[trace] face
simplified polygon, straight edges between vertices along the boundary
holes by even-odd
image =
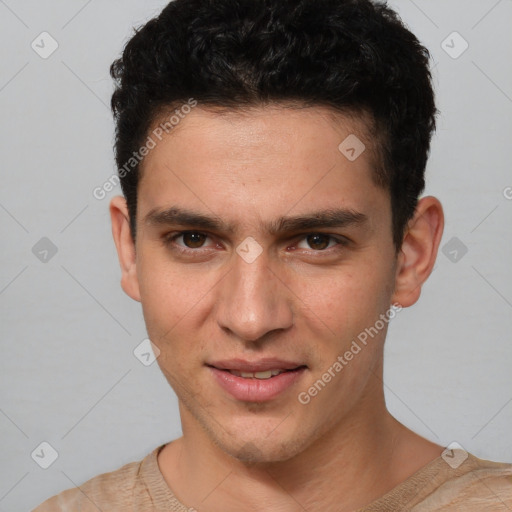
[[[371,375],[381,362],[386,326],[355,348],[353,342],[389,310],[393,297],[396,263],[391,226],[391,206],[388,192],[376,186],[371,178],[371,141],[365,138],[364,124],[339,117],[337,121],[323,108],[295,110],[279,107],[263,107],[244,114],[232,112],[221,115],[197,107],[146,156],[138,192],[136,272],[129,289],[133,297],[141,301],[149,337],[159,350],[158,364],[179,398],[184,430],[199,425],[215,444],[234,457],[271,461],[286,460],[302,451],[331,430],[380,398]],[[337,148],[350,133],[365,141],[367,149],[352,162]],[[269,370],[284,370],[288,371],[269,377]]]

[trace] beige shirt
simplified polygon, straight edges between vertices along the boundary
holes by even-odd
[[[423,467],[410,477],[379,499],[356,512],[380,512],[473,511],[483,512],[512,511],[512,464],[498,463],[480,459],[468,453],[468,457],[457,468],[457,461],[453,462],[440,456]],[[166,483],[157,463],[157,455],[166,444],[157,447],[141,461],[128,463],[115,471],[98,475],[76,488],[66,490],[47,500],[31,512],[194,512],[194,508],[186,506],[179,501]],[[456,450],[455,454],[467,454]]]

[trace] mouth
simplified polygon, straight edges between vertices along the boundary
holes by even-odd
[[[276,398],[298,382],[308,368],[305,364],[273,360],[262,360],[252,363],[240,360],[232,361],[216,362],[212,364],[206,364],[217,383],[225,391],[239,401],[252,402],[263,402]]]
[[[292,369],[286,369],[278,368],[261,371],[251,372],[243,371],[234,369],[218,368],[212,365],[206,365],[218,370],[227,372],[238,377],[249,379],[256,379],[265,380],[279,375],[286,372],[293,372],[301,369],[306,368],[305,364]]]

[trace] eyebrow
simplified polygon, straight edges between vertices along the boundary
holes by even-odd
[[[340,208],[338,209],[325,209],[291,217],[281,217],[264,225],[265,230],[272,235],[297,231],[310,230],[320,228],[342,228],[367,224],[369,218],[363,213],[350,209]],[[226,222],[217,216],[210,216],[197,212],[176,207],[164,209],[153,209],[144,216],[143,220],[144,224],[157,225],[169,225],[193,227],[204,230],[231,233],[236,231],[233,225]]]

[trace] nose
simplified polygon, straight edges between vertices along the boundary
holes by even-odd
[[[271,333],[288,329],[293,324],[293,313],[291,295],[289,290],[280,279],[276,271],[270,268],[268,259],[263,252],[255,261],[248,263],[242,258],[235,254],[231,270],[222,281],[222,287],[217,305],[217,320],[220,327],[243,341],[252,342],[260,341]]]

